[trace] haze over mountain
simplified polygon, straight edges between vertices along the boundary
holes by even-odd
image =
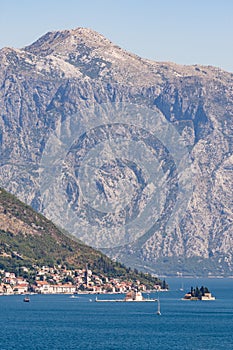
[[[233,241],[232,165],[233,105],[232,97],[233,75],[212,66],[182,66],[172,63],[148,61],[125,51],[90,29],[78,28],[74,30],[50,32],[31,45],[21,49],[5,48],[0,51],[0,133],[1,157],[0,180],[2,186],[90,245],[100,248],[111,256],[137,267],[161,273],[183,271],[188,273],[217,274],[232,274],[233,263],[232,259]]]

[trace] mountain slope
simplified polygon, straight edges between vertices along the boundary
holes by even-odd
[[[21,50],[7,48],[0,50],[0,132],[1,160],[0,177],[2,186],[70,232],[87,243],[126,263],[130,262],[136,267],[151,269],[156,272],[173,273],[184,270],[188,273],[211,274],[232,274],[233,264],[232,258],[233,242],[232,166],[233,104],[232,97],[233,75],[214,67],[194,66],[183,66],[172,63],[149,61],[127,52],[112,43],[101,35],[89,29],[79,28],[73,30],[50,32],[31,45]],[[188,153],[190,165],[180,171],[179,147],[182,143],[182,150]],[[98,161],[98,169],[84,167],[86,160],[95,157]],[[118,152],[117,136],[125,149],[122,154]],[[154,210],[144,211],[149,201]],[[149,177],[151,168],[158,175]],[[140,150],[144,147],[141,159],[137,159]],[[173,226],[167,228],[171,217]],[[139,226],[137,219],[142,214]],[[179,214],[173,218],[173,211]]]
[[[162,283],[158,279],[146,274],[136,272],[130,269],[126,269],[122,264],[114,262],[100,252],[70,237],[42,215],[37,213],[30,207],[21,202],[14,196],[5,191],[4,189],[0,188],[0,269],[16,271],[20,266],[32,267],[34,265],[42,266],[47,265],[51,266],[58,265],[65,265],[77,269],[85,269],[87,263],[91,270],[100,275],[104,274],[109,277],[114,276],[120,279],[140,280],[146,285],[151,286],[156,283]]]

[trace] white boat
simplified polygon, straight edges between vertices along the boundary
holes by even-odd
[[[180,273],[180,276],[182,280],[181,283],[180,291],[184,291],[184,286],[183,279],[183,275],[184,274]]]
[[[25,302],[30,302],[30,300],[29,296],[25,296],[23,300]]]
[[[73,299],[77,299],[79,297],[77,295],[73,294],[69,297]]]
[[[158,296],[157,304],[158,302],[157,306],[157,310],[156,314],[159,315],[161,315],[160,306],[160,301]]]

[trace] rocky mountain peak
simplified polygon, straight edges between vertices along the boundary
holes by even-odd
[[[46,56],[50,55],[59,56],[66,58],[72,53],[81,54],[87,54],[91,51],[108,51],[114,48],[115,50],[122,51],[119,47],[113,45],[110,41],[100,34],[92,30],[87,28],[82,28],[80,27],[75,29],[69,30],[57,31],[49,32],[40,38],[33,44],[25,47],[24,50],[40,56]]]
[[[172,81],[174,80],[178,82],[184,77],[186,78],[195,77],[199,80],[218,79],[221,75],[221,81],[224,77],[228,82],[233,80],[230,74],[213,67],[208,67],[196,65],[194,66],[184,66],[169,62],[156,62],[141,58],[120,48],[102,35],[93,30],[86,28],[79,27],[75,29],[48,32],[31,45],[25,47],[22,51],[35,55],[39,59],[47,58],[53,60],[55,57],[62,60],[71,65],[77,70],[91,79],[97,79],[112,80],[117,83],[133,86],[144,84],[144,86],[150,86],[153,80],[155,85],[159,85],[166,80]]]
[[[207,273],[233,273],[232,250],[233,245],[232,222],[232,157],[233,75],[216,67],[186,66],[143,59],[120,48],[98,33],[86,28],[78,28],[73,30],[55,31],[46,34],[31,45],[21,50],[5,48],[0,51],[0,176],[2,186],[16,194],[24,201],[54,220],[60,218],[59,225],[63,225],[72,232],[81,232],[81,227],[89,229],[82,234],[90,240],[89,228],[96,228],[98,242],[87,242],[102,248],[104,236],[108,254],[138,267],[142,264],[148,268],[157,268],[165,273],[171,270],[178,271],[185,266],[188,272],[201,269]],[[150,217],[154,225],[141,237],[135,237],[135,241],[110,249],[124,231],[120,228],[123,222],[128,227],[144,209],[156,187],[149,183],[147,173],[143,174],[140,164],[126,156],[114,158],[114,149],[120,147],[121,143],[113,148],[114,135],[123,137],[122,144],[132,141],[134,145],[138,143],[151,150],[143,160],[153,165],[156,157],[158,168],[168,176],[168,187],[162,192],[158,208],[162,210],[160,220],[153,222],[156,211],[145,216],[143,223]],[[54,139],[54,131],[58,140],[51,150],[60,150],[64,158],[64,173],[58,174],[56,178],[63,191],[41,192],[42,159],[50,141]],[[182,220],[175,222],[175,227],[165,234],[164,226],[178,197],[176,193],[178,179],[187,179],[191,171],[192,176],[193,192],[183,212]],[[175,141],[181,138],[188,150],[192,167],[178,175],[171,154],[176,148]],[[125,114],[124,123],[112,123],[109,119],[124,103],[151,111],[156,114],[149,124],[145,114]],[[87,186],[80,188],[79,173],[86,179],[94,178],[90,188],[103,207],[101,212],[90,206],[93,199],[90,195],[86,204],[83,196]],[[87,177],[81,163],[87,154],[94,155],[102,158],[98,169],[89,172]],[[94,118],[88,119],[91,108],[102,111],[104,119],[101,127],[92,127]],[[168,125],[175,132],[174,147],[167,148],[166,143],[171,141],[171,133],[157,134],[162,125]],[[105,212],[105,202],[112,203],[112,210],[121,201],[128,204],[116,212]],[[74,136],[78,138],[73,140],[64,154],[60,147],[66,140]],[[75,123],[84,123],[87,132],[80,135]],[[153,128],[153,124],[160,115],[164,120]],[[110,152],[101,146],[109,140]],[[108,236],[111,225],[114,229],[110,243]],[[66,210],[67,206],[73,211],[70,217]],[[43,199],[52,199],[47,207]],[[138,116],[131,124],[129,117]],[[43,180],[47,183],[47,172]]]
[[[44,35],[31,45],[25,47],[24,49],[29,52],[42,56],[52,55],[62,55],[62,54],[74,51],[78,51],[80,46],[85,45],[91,48],[99,48],[107,45],[111,45],[111,42],[105,38],[100,34],[92,30],[87,28],[82,28],[80,27],[75,29],[49,32]]]

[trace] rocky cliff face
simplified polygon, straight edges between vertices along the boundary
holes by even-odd
[[[181,66],[171,63],[160,63],[142,59],[121,49],[99,34],[88,29],[79,28],[75,30],[48,33],[33,44],[21,50],[5,48],[0,51],[0,177],[1,185],[87,243],[100,248],[112,256],[137,267],[161,273],[175,273],[180,270],[187,273],[218,274],[232,274],[233,229],[232,168],[233,103],[232,99],[233,75],[214,67],[194,66]]]

